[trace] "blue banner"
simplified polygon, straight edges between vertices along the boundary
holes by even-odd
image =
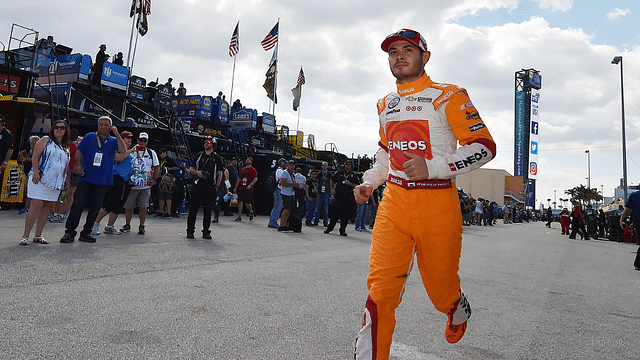
[[[34,71],[42,77],[48,75],[48,73],[60,75],[69,74],[77,74],[80,72],[80,68],[82,59],[82,54],[73,54],[67,55],[54,57],[48,67],[39,67]]]
[[[515,123],[514,130],[515,128],[514,158],[514,176],[524,176],[529,169],[525,169],[525,154],[528,150],[528,144],[525,144],[525,123],[526,119],[525,98],[525,92],[516,92],[515,115]]]
[[[525,206],[535,207],[535,182],[530,182],[526,184],[526,192],[525,196],[526,196],[525,202]]]
[[[217,121],[222,124],[229,124],[229,112],[230,108],[228,103],[220,98],[216,98],[213,110],[212,119],[213,121]]]
[[[58,84],[76,81],[79,77],[82,60],[82,54],[73,54],[71,55],[59,56],[52,58],[48,66],[41,66],[36,68],[34,71],[40,75],[38,82],[41,84]]]
[[[133,99],[144,101],[146,92],[146,79],[136,76],[131,76],[129,90],[129,96]]]
[[[125,90],[129,79],[129,71],[126,67],[114,64],[109,62],[105,62],[103,68],[102,79],[102,84],[116,89]]]
[[[88,55],[83,55],[82,57],[80,70],[79,74],[79,78],[87,81],[91,72],[91,63],[92,65],[91,57]]]
[[[274,134],[275,134],[276,130],[276,125],[275,116],[271,114],[263,112],[262,114],[263,118],[262,123],[262,127],[265,133]]]
[[[211,121],[210,120],[212,119],[214,102],[214,98],[210,96],[203,96],[201,99],[200,108],[198,114],[198,118]]]
[[[191,95],[183,97],[177,98],[172,101],[177,101],[175,108],[177,116],[184,120],[195,120],[200,109],[200,104],[202,99],[200,95]]]

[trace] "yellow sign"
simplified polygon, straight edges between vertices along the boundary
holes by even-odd
[[[23,168],[19,166],[16,160],[10,160],[4,172],[2,180],[2,189],[0,195],[0,201],[10,203],[22,203],[24,194],[25,176]]]

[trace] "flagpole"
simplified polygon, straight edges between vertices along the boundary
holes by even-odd
[[[129,63],[131,55],[131,49],[133,37],[133,34],[135,26],[135,22],[136,18],[135,13],[134,16],[132,18],[132,26],[131,30],[129,46],[128,51],[127,63],[127,67],[129,67]]]
[[[297,122],[296,135],[296,139],[298,134],[299,128],[300,113],[301,109],[301,103],[299,103],[298,106],[298,117]],[[300,86],[300,98],[301,100],[302,90],[302,85],[298,85]]]
[[[234,79],[235,75],[236,59],[236,55],[234,55],[233,69],[232,72],[232,81],[230,95],[230,102],[233,103],[233,95]]]
[[[135,56],[137,48],[138,39],[139,35],[139,31],[137,32],[136,33],[136,38],[134,47],[133,56],[131,60],[130,73],[134,72],[133,71],[133,66],[135,58]]]
[[[278,26],[278,39],[277,39],[275,51],[276,55],[276,65],[274,83],[273,89],[274,93],[273,106],[273,110],[272,114],[273,114],[275,118],[275,108],[277,101],[277,79],[278,69],[277,71],[278,63],[278,58],[279,42],[281,37],[280,34],[281,34],[279,22],[280,22],[280,18],[279,17],[277,22]]]

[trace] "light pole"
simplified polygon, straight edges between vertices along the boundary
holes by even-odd
[[[585,152],[587,153],[588,157],[588,169],[587,186],[588,190],[592,189],[590,187],[590,150],[586,150]]]
[[[625,124],[624,96],[623,75],[623,60],[622,56],[615,56],[610,64],[620,64],[621,90],[622,122],[622,135],[623,157],[623,185],[624,201],[626,204],[627,198],[627,175],[626,152],[626,147]]]
[[[554,203],[553,201],[554,206],[554,210],[556,210],[556,190],[554,190]]]

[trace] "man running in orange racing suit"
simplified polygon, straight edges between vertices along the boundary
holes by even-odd
[[[445,335],[448,342],[456,344],[463,336],[471,310],[467,300],[461,290],[458,272],[462,238],[462,219],[454,176],[478,168],[492,159],[496,153],[495,143],[465,90],[454,85],[434,83],[424,72],[424,67],[431,56],[424,38],[416,31],[404,29],[387,37],[380,47],[388,54],[390,69],[396,78],[397,91],[379,100],[380,142],[373,168],[365,172],[362,184],[353,189],[359,204],[367,200],[374,189],[386,180],[387,186],[377,214],[370,252],[370,270],[367,281],[369,291],[362,328],[358,334],[355,351],[355,359],[388,359],[395,325],[395,311],[402,299],[405,284],[416,258],[425,288],[436,309],[448,315]]]

